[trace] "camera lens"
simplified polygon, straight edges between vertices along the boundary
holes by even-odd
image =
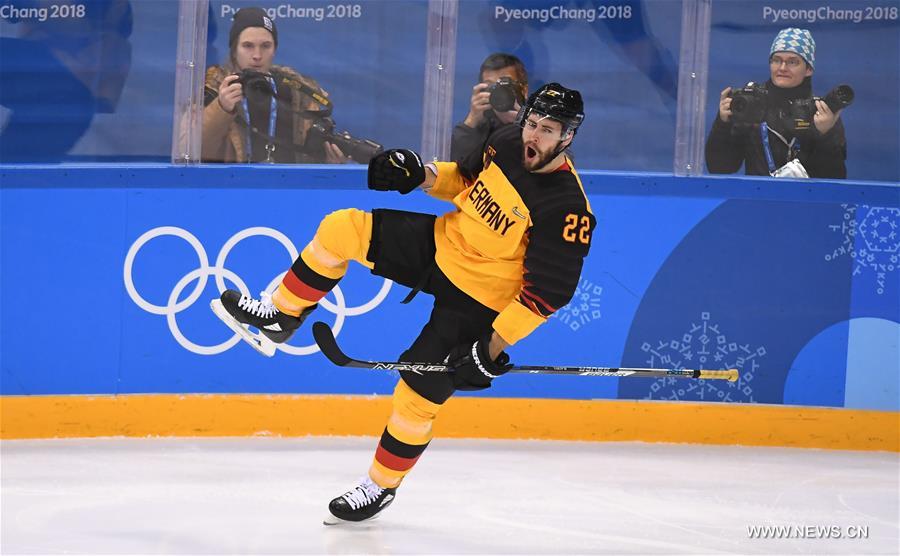
[[[736,88],[728,95],[732,98],[731,108],[734,124],[739,125],[751,125],[758,124],[764,120],[767,106],[766,98],[768,93],[764,86],[758,86],[751,82],[741,88]]]
[[[269,80],[269,75],[258,71],[247,69],[241,71],[239,80],[247,89],[251,89],[272,94],[272,89]]]
[[[383,151],[382,145],[367,139],[359,139],[354,137],[347,131],[336,131],[334,121],[330,118],[321,118],[312,125],[308,131],[306,142],[306,152],[318,159],[324,159],[324,145],[326,141],[335,145],[347,156],[359,163],[366,164],[377,154]]]
[[[853,102],[855,96],[853,89],[848,85],[844,84],[836,87],[829,92],[824,99],[830,110],[835,111],[845,108]]]
[[[514,86],[508,83],[498,83],[492,88],[489,99],[491,106],[498,112],[507,112],[514,108],[516,100],[516,96]]]

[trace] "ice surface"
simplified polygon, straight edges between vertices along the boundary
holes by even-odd
[[[4,554],[33,553],[148,554],[358,554],[677,554],[716,553],[897,554],[900,549],[900,459],[896,453],[629,443],[457,440],[435,439],[398,492],[397,500],[376,521],[354,527],[321,525],[328,501],[351,486],[369,467],[377,438],[249,438],[233,439],[117,438],[3,441],[0,445],[2,484],[0,550]],[[838,529],[844,538],[751,539],[747,527],[767,525]],[[868,527],[867,539],[848,539],[852,527]]]

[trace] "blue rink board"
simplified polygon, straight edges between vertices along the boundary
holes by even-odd
[[[898,410],[900,307],[898,264],[900,187],[854,182],[777,181],[745,178],[675,178],[670,176],[585,172],[581,175],[599,223],[574,301],[511,351],[512,361],[523,364],[739,368],[743,379],[737,383],[572,377],[508,376],[483,395],[510,397],[666,399],[796,404]],[[389,374],[336,368],[314,351],[307,327],[291,341],[297,354],[263,358],[244,344],[226,345],[231,335],[207,307],[218,291],[210,270],[222,256],[226,277],[238,277],[256,294],[291,264],[291,249],[302,249],[324,214],[343,207],[387,207],[441,214],[452,207],[420,194],[404,196],[366,191],[363,168],[226,166],[189,168],[147,164],[139,167],[29,166],[0,168],[0,223],[2,286],[0,290],[0,394],[223,393],[296,393],[387,394],[397,379]],[[400,305],[407,288],[389,287],[356,264],[339,287],[343,298],[328,297],[339,314],[320,308],[313,318],[340,325],[339,340],[350,355],[392,360],[410,344],[429,314],[430,298],[422,293],[409,305]],[[161,235],[139,243],[154,229]]]

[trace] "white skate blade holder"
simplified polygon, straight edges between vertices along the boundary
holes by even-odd
[[[210,302],[210,307],[217,317],[233,331],[258,352],[268,357],[274,356],[276,349],[276,344],[266,337],[260,332],[254,333],[250,331],[249,327],[242,324],[233,318],[224,307],[220,299],[215,299]]]

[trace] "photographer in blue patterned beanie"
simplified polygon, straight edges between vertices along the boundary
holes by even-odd
[[[720,94],[719,110],[706,144],[706,162],[710,174],[736,173],[743,163],[746,175],[769,175],[780,177],[846,178],[846,143],[843,125],[839,119],[841,110],[852,102],[854,91],[847,85],[836,87],[823,98],[814,97],[811,82],[816,62],[815,56],[816,44],[809,29],[785,28],[778,32],[769,50],[770,79],[763,84],[751,82],[741,88],[726,87]]]

